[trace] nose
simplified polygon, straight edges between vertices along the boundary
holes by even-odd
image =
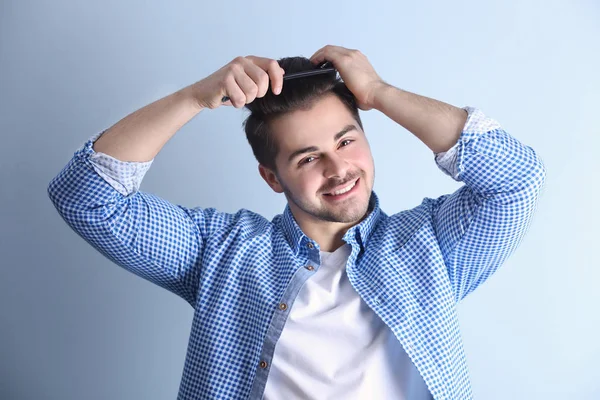
[[[346,160],[336,154],[326,156],[325,165],[324,176],[328,179],[336,177],[343,180],[346,176],[349,168],[349,164]]]

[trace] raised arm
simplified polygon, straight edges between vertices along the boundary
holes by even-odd
[[[393,87],[382,80],[364,55],[359,51],[328,45],[317,51],[311,58],[311,62],[331,61],[363,110],[377,109],[415,135],[435,153],[435,160],[440,168],[455,180],[466,184],[454,193],[425,201],[430,208],[434,229],[457,301],[462,299],[490,276],[514,251],[524,236],[532,219],[545,178],[545,167],[536,152],[509,134],[494,120],[487,117],[479,110],[469,107],[463,109]]]
[[[222,105],[232,105],[239,108],[266,94],[271,80],[273,89],[281,90],[283,78],[283,71],[275,60],[250,56],[248,57],[238,57],[207,78],[156,101],[128,115],[106,131],[94,144],[94,150],[111,156],[121,161],[144,162],[152,160],[175,133],[204,108],[214,109]],[[232,99],[222,104],[221,99],[226,96]]]
[[[463,299],[495,272],[516,249],[524,237],[533,218],[546,177],[546,168],[537,153],[504,130],[498,122],[486,116],[478,109],[466,106],[469,116],[458,142],[449,152],[436,154],[435,159],[440,169],[455,180],[466,184],[454,193],[442,196],[430,202],[436,234],[457,300]]]
[[[127,116],[107,130],[93,136],[77,151],[69,162],[49,184],[48,195],[62,218],[80,236],[110,260],[133,273],[173,292],[194,306],[204,246],[211,233],[235,223],[241,213],[233,215],[219,212],[215,209],[189,208],[173,204],[152,194],[139,191],[139,185],[154,158],[166,143],[179,129],[204,108],[216,108],[223,104],[239,108],[265,94],[271,81],[273,88],[281,87],[283,73],[276,61],[257,57],[238,57],[209,77],[144,107]],[[231,97],[227,103],[221,103],[224,96]]]
[[[384,87],[376,103],[380,110],[410,131],[434,151],[436,163],[449,176],[465,185],[452,194],[443,196],[430,203],[435,231],[454,292],[456,300],[460,301],[493,274],[516,249],[523,238],[532,219],[545,178],[545,167],[533,149],[523,144],[504,130],[497,121],[485,116],[481,111],[471,107],[460,108],[391,87]]]

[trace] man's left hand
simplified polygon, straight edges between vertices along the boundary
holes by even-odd
[[[327,45],[316,52],[309,60],[314,64],[318,64],[324,61],[330,61],[339,73],[341,78],[357,100],[358,106],[361,110],[369,110],[374,108],[374,101],[377,91],[381,89],[387,85],[378,75],[368,60],[366,56],[359,51],[338,46]]]

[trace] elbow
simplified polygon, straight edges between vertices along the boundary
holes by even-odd
[[[529,163],[524,166],[523,171],[513,183],[513,188],[509,190],[506,199],[509,203],[515,202],[528,204],[523,208],[528,210],[535,207],[545,186],[546,180],[546,168],[540,157],[536,153]]]
[[[535,155],[533,165],[531,169],[530,174],[528,174],[528,180],[530,184],[529,186],[537,193],[541,192],[545,186],[546,180],[546,169],[545,165],[543,161],[538,154],[534,152]]]
[[[47,187],[47,195],[61,218],[71,226],[73,220],[73,216],[72,207],[69,207],[65,200],[65,196],[64,189],[61,184],[60,176],[55,176],[50,182]]]
[[[49,183],[46,190],[47,194],[48,197],[55,207],[56,208],[58,209],[59,188],[58,182],[58,176],[55,176]]]

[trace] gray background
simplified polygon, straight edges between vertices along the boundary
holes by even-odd
[[[326,2],[168,1],[42,2],[0,1],[0,312],[0,399],[174,399],[181,376],[193,311],[184,301],[112,264],[70,230],[57,214],[46,194],[48,184],[86,139],[140,107],[206,76],[238,56],[251,54],[274,58],[298,55],[308,56],[327,43],[362,50],[385,80],[399,87],[461,106],[474,105],[501,122],[509,132],[538,151],[546,165],[549,178],[533,223],[522,245],[499,272],[460,305],[459,314],[476,398],[483,399],[600,399],[600,343],[598,235],[599,112],[600,8],[595,1],[534,1]],[[260,177],[241,127],[245,112],[231,108],[204,111],[181,130],[157,157],[140,188],[186,206],[214,206],[229,213],[246,207],[270,218],[284,210],[285,198],[272,192]],[[388,215],[418,205],[424,196],[434,197],[460,187],[436,168],[431,152],[411,134],[377,111],[362,113],[375,160],[377,175],[375,188]]]

